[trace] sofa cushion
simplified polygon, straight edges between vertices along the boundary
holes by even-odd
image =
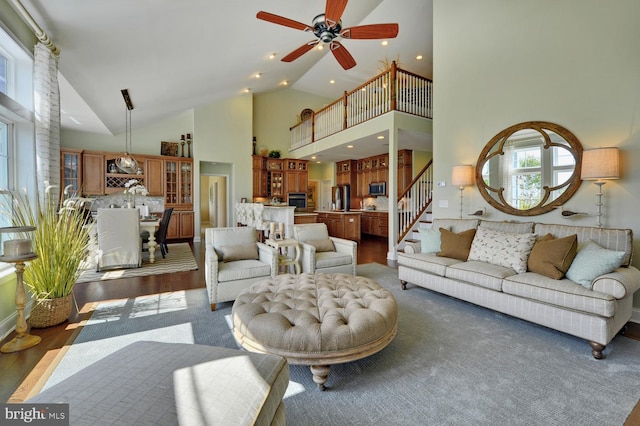
[[[551,234],[547,234],[543,237],[538,239],[534,245],[528,260],[528,269],[529,271],[538,273],[553,279],[560,279],[565,275],[577,253],[577,234],[561,238],[554,238]]]
[[[510,276],[514,275],[514,269],[480,261],[468,261],[454,264],[447,268],[445,272],[445,277],[469,283],[501,292],[503,279]]]
[[[314,240],[307,240],[306,243],[312,245],[316,248],[316,253],[321,252],[330,252],[335,251],[335,247],[333,242],[331,239],[327,238],[328,239]]]
[[[250,244],[235,245],[225,246],[221,246],[221,249],[223,257],[223,262],[231,262],[241,260],[255,259],[259,259],[258,252],[257,244],[255,242]]]
[[[591,241],[588,241],[579,245],[577,253],[569,269],[566,274],[566,277],[588,289],[591,289],[595,278],[599,276],[613,271],[621,265],[625,255],[625,251],[618,251],[608,250]]]
[[[420,236],[421,244],[421,253],[438,253],[441,249],[441,234],[439,229],[419,228],[418,231]]]
[[[353,264],[352,263],[352,258],[350,254],[343,253],[337,252],[321,252],[316,254],[315,261],[316,265],[316,269],[320,269]]]
[[[493,221],[481,220],[477,228],[483,228],[498,231],[514,233],[533,233],[534,222],[501,221]]]
[[[446,257],[440,257],[433,253],[405,253],[398,253],[398,264],[414,269],[426,272],[444,277],[447,267],[460,262],[460,260]]]
[[[476,232],[470,250],[468,259],[491,263],[497,265],[511,268],[518,273],[526,272],[528,258],[536,239],[536,235],[531,233],[511,233],[492,230],[480,227]]]
[[[524,298],[569,309],[608,317],[612,317],[615,313],[616,301],[613,296],[587,289],[567,279],[556,280],[532,272],[522,273],[507,278],[503,281],[502,292]]]
[[[219,263],[218,276],[218,282],[224,282],[262,277],[271,277],[271,265],[263,263],[258,260],[240,260],[233,262],[225,263],[223,262]]]

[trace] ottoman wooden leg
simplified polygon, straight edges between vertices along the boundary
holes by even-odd
[[[327,381],[330,370],[330,366],[326,365],[311,365],[310,369],[313,376],[313,381],[317,384],[319,389],[323,391],[327,388],[323,385]]]

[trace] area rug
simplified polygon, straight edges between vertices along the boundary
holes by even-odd
[[[358,361],[332,366],[326,392],[318,391],[307,366],[290,365],[291,380],[285,399],[287,425],[352,425],[375,424],[398,425],[622,425],[640,397],[640,342],[618,335],[605,350],[605,360],[597,361],[592,357],[589,345],[583,340],[410,285],[407,290],[401,290],[396,270],[377,264],[358,265],[358,274],[374,279],[392,292],[399,305],[399,331],[392,343],[378,353]],[[238,348],[230,332],[231,303],[221,303],[215,312],[210,311],[205,289],[197,289],[100,303],[45,385],[49,387],[82,368],[134,341],[148,340],[202,344]],[[96,376],[95,381],[98,387],[102,378]]]
[[[81,274],[76,283],[89,282],[154,275],[199,269],[191,249],[188,243],[168,244],[169,251],[166,258],[162,258],[160,250],[156,249],[154,264],[149,262],[149,256],[148,252],[143,252],[143,262],[140,268],[123,269],[100,272],[96,272],[95,265],[89,265]]]

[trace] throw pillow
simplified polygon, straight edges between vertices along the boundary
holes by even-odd
[[[441,251],[441,234],[439,229],[418,228],[418,231],[420,236],[421,244],[421,253],[435,253]]]
[[[513,269],[517,273],[522,273],[527,271],[527,261],[536,239],[536,234],[530,233],[513,233],[505,232],[483,228],[478,228],[471,246],[468,259],[480,261],[506,267]]]
[[[476,232],[476,229],[471,229],[458,233],[451,232],[444,228],[439,228],[441,236],[441,250],[435,254],[438,256],[451,258],[466,261],[468,257],[470,248]]]
[[[577,251],[577,236],[576,234],[561,238],[555,238],[550,234],[546,234],[545,236],[537,240],[532,249],[528,262],[528,270],[548,277],[557,280],[561,279],[565,275],[576,255]]]
[[[223,262],[229,262],[241,260],[259,259],[258,250],[256,243],[251,244],[228,246],[220,246],[223,254]]]
[[[335,247],[333,241],[330,239],[324,239],[320,240],[310,240],[306,241],[306,243],[312,245],[316,248],[316,252],[330,252],[335,251]]]
[[[604,248],[590,240],[579,245],[577,253],[566,274],[567,278],[583,286],[588,289],[592,289],[593,280],[599,276],[613,271],[621,265],[625,255],[625,251],[612,251]]]

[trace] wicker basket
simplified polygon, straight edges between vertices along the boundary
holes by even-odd
[[[68,295],[60,298],[48,299],[36,299],[31,312],[29,322],[30,326],[34,328],[44,328],[53,326],[61,323],[68,319],[71,313],[72,307],[72,300],[73,294]]]

